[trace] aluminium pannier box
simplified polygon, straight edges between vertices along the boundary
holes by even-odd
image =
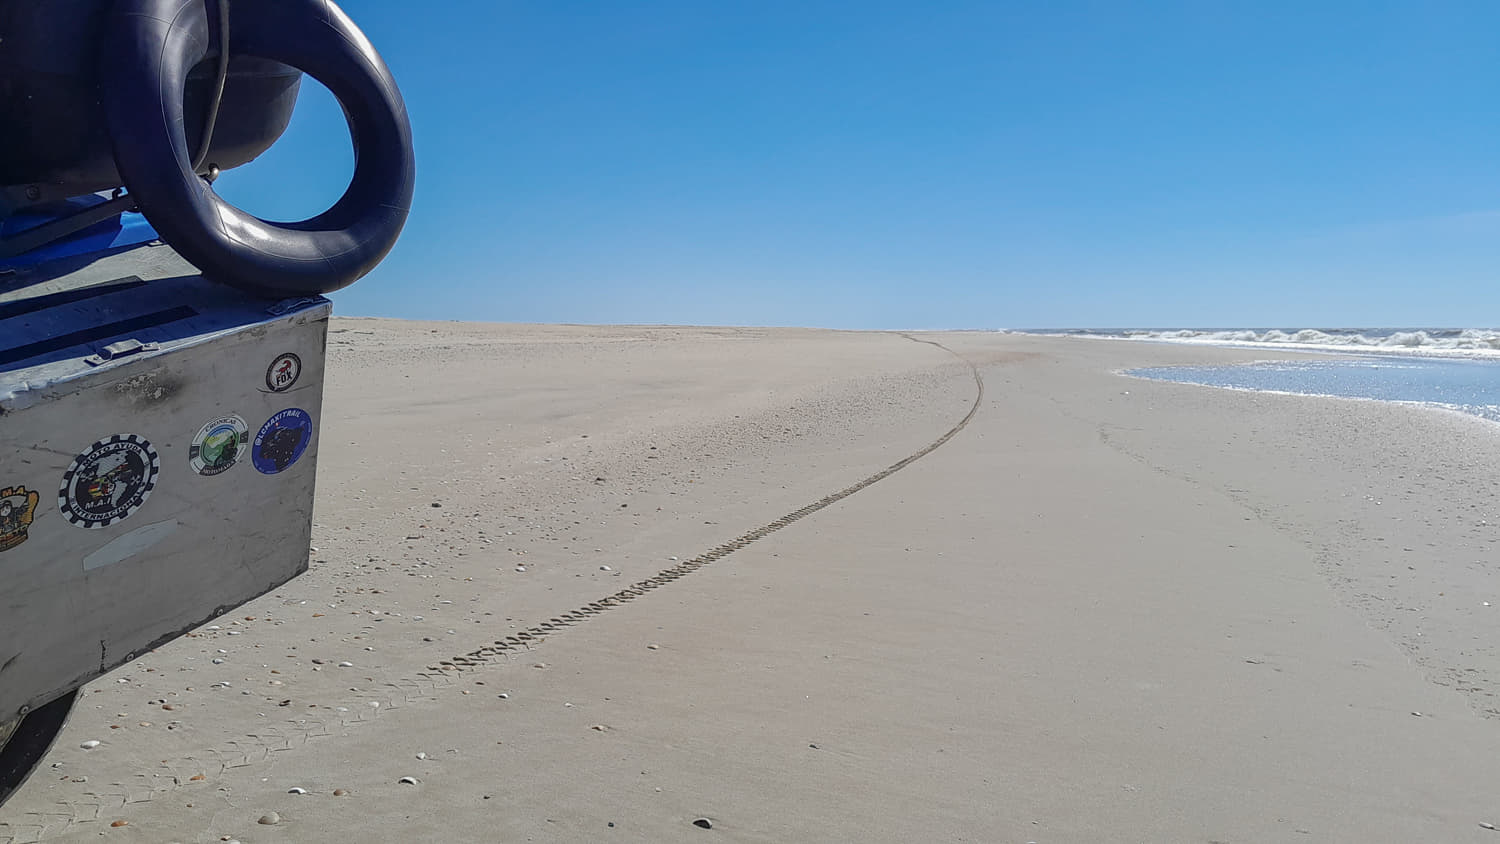
[[[307,568],[330,302],[320,297],[270,303],[206,281],[165,247],[155,246],[147,260],[97,261],[38,283],[0,275],[0,723],[8,721],[295,577]]]

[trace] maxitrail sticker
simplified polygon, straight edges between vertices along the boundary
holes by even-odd
[[[277,357],[268,368],[266,374],[266,386],[273,392],[284,392],[292,388],[300,377],[302,365],[299,355],[291,353],[286,353]]]
[[[160,470],[160,457],[148,441],[134,434],[118,434],[94,444],[74,460],[64,475],[59,495],[59,507],[63,516],[74,526],[87,529],[105,528],[128,518],[143,506],[155,487]]]
[[[266,474],[275,474],[289,469],[302,455],[312,438],[313,428],[312,418],[306,411],[296,408],[289,408],[274,415],[262,426],[254,439],[251,452],[252,463],[259,472]]]
[[[247,423],[239,415],[229,415],[214,420],[203,426],[193,440],[189,451],[190,465],[198,475],[211,476],[223,473],[241,461],[249,447],[250,437]]]
[[[39,493],[28,489],[24,486],[0,488],[0,552],[8,551],[24,543],[28,538],[28,532],[40,499]]]

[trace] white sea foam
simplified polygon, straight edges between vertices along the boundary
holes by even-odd
[[[1241,329],[1219,330],[1185,329],[1157,330],[1085,331],[1067,332],[1067,336],[1095,339],[1126,339],[1142,341],[1263,348],[1269,347],[1313,351],[1349,351],[1447,357],[1500,357],[1500,331],[1492,329],[1327,331],[1316,329],[1305,329],[1294,331]],[[1059,332],[1038,332],[1053,335]]]

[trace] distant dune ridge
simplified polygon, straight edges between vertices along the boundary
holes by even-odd
[[[0,842],[89,840],[400,841],[1156,841],[1493,841],[1500,762],[1500,587],[1493,552],[1500,535],[1500,430],[1487,421],[1405,405],[1225,390],[1123,377],[1123,368],[1263,360],[1269,351],[999,333],[901,333],[739,328],[549,326],[333,320],[310,573],[91,685],[47,766],[0,812]]]

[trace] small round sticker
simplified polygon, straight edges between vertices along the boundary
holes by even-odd
[[[211,476],[223,473],[242,460],[249,445],[248,423],[237,415],[229,415],[211,421],[200,430],[193,440],[189,451],[190,465],[198,475]]]
[[[291,353],[286,353],[277,357],[268,368],[266,374],[266,385],[273,392],[284,392],[292,388],[300,377],[302,365],[299,355]]]
[[[64,517],[75,526],[87,529],[103,528],[121,522],[140,509],[153,491],[160,471],[160,458],[149,442],[135,434],[118,434],[95,443],[86,451],[76,457],[64,475],[59,494],[59,507]]]
[[[289,408],[274,415],[262,426],[253,441],[251,456],[254,467],[261,473],[274,474],[284,471],[293,465],[302,455],[312,438],[313,428],[312,418],[306,411],[296,408]]]

